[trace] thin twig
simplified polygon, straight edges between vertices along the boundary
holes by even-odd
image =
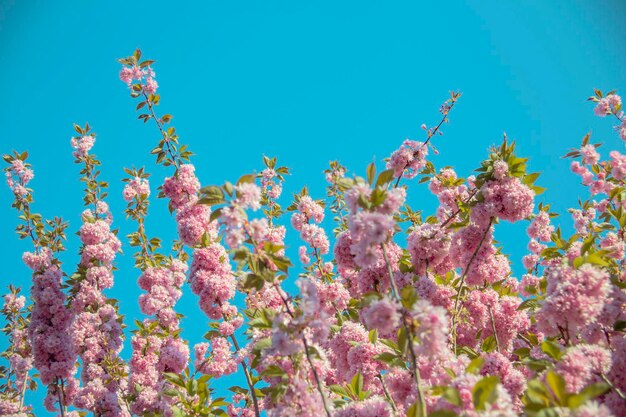
[[[377,376],[381,382],[381,384],[383,391],[391,406],[394,413],[394,414],[397,413],[397,408],[395,403],[388,390],[384,381],[384,379],[383,375],[379,372]]]
[[[403,326],[407,334],[408,346],[411,358],[411,365],[417,386],[419,407],[420,407],[420,416],[426,416],[426,406],[425,399],[421,383],[421,379],[417,362],[417,358],[413,344],[413,333],[407,324],[409,317],[408,317],[405,309],[402,309],[403,322]],[[381,246],[392,288],[392,295],[397,303],[401,304],[400,295],[395,280],[394,276],[384,243]]]
[[[477,255],[491,227],[494,218],[490,218],[490,220],[482,237],[480,241],[468,263],[463,272],[460,283],[455,300],[454,309],[454,313],[452,319],[453,350],[453,352],[456,352],[456,340],[457,334],[456,329],[459,311],[459,304],[461,295],[464,288],[465,279],[471,266]]]
[[[492,330],[496,344],[497,350],[499,353],[501,352],[500,345],[496,329],[494,316],[491,307],[489,305],[488,310],[490,317],[491,322]]]
[[[315,368],[312,359],[310,355],[308,343],[305,336],[302,334],[302,339],[304,346],[305,353],[313,374],[314,378],[316,382],[317,388],[322,398],[323,405],[326,413],[328,417],[332,417],[329,405],[328,405],[326,396],[324,393],[323,387],[321,381]],[[293,318],[294,314],[291,309],[279,286],[274,282],[273,286],[276,290],[284,305],[288,314]]]

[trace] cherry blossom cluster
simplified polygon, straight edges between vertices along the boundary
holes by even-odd
[[[181,142],[168,114],[159,115],[153,61],[141,61],[140,50],[122,60],[121,79],[129,85],[141,120],[153,122],[161,139],[151,150],[160,168],[169,169],[157,195],[166,200],[179,234],[170,246],[145,231],[151,187],[145,169],[127,169],[122,197],[127,203],[125,214],[136,222],[136,230],[126,236],[139,271],[139,309],[144,317],[131,324],[130,357],[126,363],[122,349],[124,324],[115,302],[102,293],[111,288],[121,243],[112,227],[113,213],[104,202],[106,183],[100,180],[100,162],[90,153],[96,139],[90,128],[77,126],[72,144],[85,188],[77,272],[65,277],[57,254],[64,249],[66,223],[59,219],[46,220],[31,211],[33,175],[24,152],[5,156],[7,182],[19,214],[18,237],[32,240],[35,249],[22,257],[32,272],[31,304],[11,289],[2,312],[9,324],[8,373],[1,367],[0,413],[32,417],[24,393],[38,379],[49,391],[43,405],[63,416],[181,416],[278,417],[529,416],[614,417],[626,415],[626,156],[615,150],[606,152],[588,136],[565,156],[574,159],[569,168],[580,177],[585,194],[563,219],[545,201],[528,159],[517,155],[516,144],[505,137],[467,178],[449,166],[436,166],[434,142],[460,95],[454,92],[442,106],[440,123],[423,127],[423,140],[407,140],[393,153],[380,173],[372,162],[361,176],[333,160],[326,172],[328,199],[315,199],[315,189],[304,188],[282,209],[284,182],[289,170],[266,156],[259,171],[220,185],[202,185],[198,177],[202,166],[190,163],[191,152]],[[203,340],[183,340],[184,317],[175,309],[188,286],[208,320]],[[507,221],[526,231],[528,251],[518,264],[497,239]],[[619,135],[624,136],[622,104],[618,94],[595,91],[596,115],[617,117]],[[426,184],[436,205],[431,215],[413,208],[409,194],[419,184]],[[291,247],[292,239],[301,239],[305,244]],[[232,381],[231,395],[220,396]],[[295,267],[287,255],[300,257]],[[518,280],[513,271],[524,271]]]
[[[5,330],[8,334],[9,344],[6,350],[0,354],[9,361],[9,369],[6,376],[7,381],[0,394],[0,414],[26,416],[32,407],[25,405],[25,393],[30,388],[34,388],[34,383],[29,374],[32,368],[32,350],[28,339],[27,328],[28,320],[26,316],[28,312],[25,307],[26,299],[23,295],[19,295],[21,290],[10,285],[8,294],[4,295],[4,302],[0,313],[7,324]]]
[[[622,140],[626,142],[626,120],[623,109],[621,97],[613,91],[609,92],[605,95],[599,90],[595,90],[595,95],[588,99],[597,103],[594,112],[597,116],[604,117],[611,115],[615,116],[620,123],[615,128]]]
[[[100,163],[95,156],[88,153],[95,143],[96,137],[87,124],[85,128],[74,126],[80,136],[70,139],[76,163],[81,165],[83,176],[82,180],[87,184],[84,204],[93,206],[82,213],[83,223],[78,232],[82,244],[80,261],[77,272],[70,281],[71,286],[69,305],[74,317],[71,329],[73,338],[74,348],[82,364],[81,373],[81,386],[77,391],[73,399],[73,405],[82,409],[90,410],[99,415],[111,417],[128,414],[122,397],[127,385],[125,377],[127,366],[119,355],[123,346],[123,334],[122,323],[114,300],[108,298],[102,291],[112,288],[114,282],[113,273],[115,256],[121,249],[121,242],[111,228],[113,218],[109,208],[102,198],[104,185],[98,178],[96,168]]]

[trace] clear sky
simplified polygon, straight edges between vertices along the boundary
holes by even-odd
[[[78,246],[74,234],[80,225],[82,187],[71,154],[72,123],[89,123],[99,135],[94,151],[103,162],[102,178],[111,184],[109,201],[122,237],[135,227],[123,218],[122,167],[147,166],[155,188],[170,171],[156,167],[149,151],[158,141],[158,131],[136,120],[135,106],[119,76],[117,59],[140,47],[155,63],[162,98],[160,110],[174,115],[173,123],[192,151],[202,184],[221,183],[261,168],[261,155],[276,156],[293,170],[282,202],[288,206],[290,193],[308,184],[314,197],[324,196],[323,170],[335,159],[362,175],[367,164],[388,156],[406,138],[423,139],[422,122],[432,126],[439,118],[438,108],[453,88],[464,93],[435,144],[441,153],[431,159],[438,167],[452,165],[465,177],[487,156],[486,148],[501,141],[503,131],[518,142],[518,154],[531,157],[529,169],[543,173],[537,183],[549,190],[537,200],[552,202],[555,210],[563,213],[585,194],[577,178],[567,172],[568,162],[560,158],[591,129],[593,140],[606,143],[601,152],[623,147],[608,121],[594,117],[591,104],[584,102],[594,89],[626,89],[626,2],[618,0],[559,2],[535,1],[451,1],[447,2],[307,1],[86,2],[72,1],[0,1],[0,151],[29,150],[35,171],[35,210],[48,217],[59,215],[70,221],[68,252],[63,257],[67,274],[76,267]],[[11,207],[11,193],[6,189],[0,191],[0,244],[2,260],[0,283],[29,287],[30,275],[20,256],[31,247],[28,241],[18,241],[13,231],[18,221]],[[111,296],[120,299],[122,314],[138,318],[136,278],[130,248],[125,244]],[[526,243],[524,229],[503,224],[495,231],[519,276]],[[187,290],[178,305],[187,318],[185,337],[196,343],[204,332],[205,317],[197,310],[197,298]],[[172,239],[176,230],[163,201],[153,200],[148,233]],[[431,215],[435,199],[414,181],[409,191],[414,206]],[[294,259],[299,241],[293,235],[287,242]],[[563,216],[559,221],[569,232],[572,220]],[[37,407],[37,416],[48,415]]]

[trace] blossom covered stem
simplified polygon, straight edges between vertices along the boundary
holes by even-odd
[[[603,373],[601,373],[600,376],[603,380],[604,382],[608,384],[613,391],[623,400],[626,401],[626,395],[610,381],[607,376]]]
[[[452,93],[452,97],[446,111],[443,113],[443,117],[435,128],[428,131],[428,136],[425,142],[420,147],[426,147],[431,139],[439,130],[442,125],[448,120],[447,117],[449,112],[454,106],[459,95]],[[404,174],[404,169],[398,177],[395,184],[394,183],[394,188],[397,188]],[[416,154],[420,151],[418,150],[414,152]]]
[[[497,332],[495,321],[493,313],[491,306],[489,306],[488,309],[491,324],[496,346],[498,352],[501,352],[501,350]]]
[[[450,222],[460,213],[461,213],[462,209],[460,206],[456,211],[451,214],[445,221],[441,223],[440,228],[443,228],[442,229]],[[479,190],[475,187],[474,189],[470,194],[466,200],[463,202],[466,204],[470,202],[473,197],[477,194]]]
[[[421,416],[426,416],[426,404],[422,386],[420,374],[417,362],[417,358],[413,343],[413,333],[407,324],[408,318],[405,309],[402,309],[403,320],[402,321],[404,329],[407,334],[407,343],[411,359],[411,366],[417,387],[418,401]],[[392,290],[392,295],[397,303],[401,303],[399,290],[395,281],[394,275],[386,248],[384,243],[381,245],[383,256],[390,279]]]
[[[485,229],[485,231],[479,243],[473,253],[470,259],[463,272],[459,286],[457,292],[455,299],[454,310],[452,318],[452,324],[451,328],[453,340],[453,352],[456,352],[457,343],[456,339],[457,337],[457,333],[456,329],[458,322],[459,308],[460,298],[464,288],[465,283],[465,279],[471,266],[484,242],[488,234],[490,229],[493,222],[493,218],[490,219]]]
[[[256,417],[260,417],[260,413],[257,395],[256,396],[254,385],[252,381],[248,367],[243,359],[241,364],[247,383],[249,387],[253,402]],[[237,340],[233,333],[230,337],[236,352],[240,352],[240,348]]]
[[[305,336],[303,334],[302,338],[305,354],[316,382],[317,388],[322,398],[323,406],[328,417],[332,417],[331,411],[326,398],[321,381],[312,360],[309,349],[309,346]],[[282,301],[285,307],[288,314],[293,318],[295,317],[282,291],[278,285],[275,283],[273,285]]]
[[[163,127],[163,125],[160,120],[157,116],[154,110],[154,107],[148,95],[144,91],[143,93],[142,93],[144,97],[151,115],[157,126],[162,135],[164,141],[166,145],[167,150],[175,167],[178,169],[179,163],[178,158],[176,158],[171,148],[170,140]]]
[[[390,404],[394,413],[397,413],[397,407],[387,388],[386,384],[385,384],[383,375],[379,372],[377,376],[381,383],[381,386],[385,395],[385,396]]]
[[[63,388],[64,384],[62,379],[59,378],[57,381],[57,385],[58,389],[57,391],[59,399],[61,417],[65,417],[65,409],[64,404],[65,404],[63,392]]]

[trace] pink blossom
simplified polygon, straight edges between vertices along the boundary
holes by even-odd
[[[608,100],[605,96],[604,98],[600,99],[595,108],[594,107],[594,112],[596,116],[604,117],[609,114],[610,114],[611,110],[611,108]]]
[[[610,283],[607,273],[588,264],[584,264],[577,270],[567,266],[553,267],[548,269],[545,274],[548,282],[545,299],[540,309],[537,313],[538,328],[549,336],[560,335],[562,330],[568,333],[573,338],[582,328],[595,320],[602,310],[604,302],[610,291]]]
[[[363,401],[355,402],[350,403],[337,411],[334,417],[391,417],[394,415],[388,403],[382,397],[373,397]]]
[[[601,381],[599,374],[607,374],[611,366],[611,352],[608,350],[599,346],[592,345],[580,344],[568,349],[555,367],[555,371],[564,378],[568,392],[577,393],[591,383]]]
[[[554,226],[550,226],[550,218],[549,214],[545,211],[540,211],[534,218],[529,226],[528,225],[527,232],[529,237],[535,239],[545,242],[550,242],[551,235],[554,230]]]
[[[441,307],[434,306],[429,302],[425,300],[418,300],[414,306],[411,314],[414,320],[419,324],[416,333],[415,333],[420,342],[417,351],[428,357],[436,357],[448,351],[447,341],[448,337],[448,320],[446,310]]]
[[[595,401],[588,401],[584,403],[584,404],[572,411],[572,417],[613,417],[613,415],[608,407]]]
[[[363,322],[371,329],[378,329],[382,335],[392,335],[396,330],[400,322],[399,306],[394,302],[388,299],[383,299],[373,302],[372,304],[363,310]]]
[[[494,162],[493,167],[493,174],[495,179],[498,180],[503,180],[508,173],[509,169],[508,165],[505,161],[499,160],[498,160]]]
[[[417,273],[424,274],[427,267],[436,268],[450,258],[449,254],[451,243],[451,238],[446,229],[437,224],[423,223],[415,228],[408,238],[408,250],[411,255]]]
[[[413,140],[405,140],[400,148],[392,153],[387,164],[387,169],[394,169],[394,175],[396,178],[403,175],[408,179],[415,177],[421,169],[425,166],[426,162],[425,158],[428,154],[428,148],[422,142],[412,141]]]
[[[481,188],[481,192],[484,198],[484,207],[489,215],[513,222],[526,218],[532,214],[533,206],[534,192],[515,177],[507,177],[500,181],[489,181]]]
[[[211,344],[212,350],[210,358],[204,358],[205,353],[208,348],[207,344],[196,345],[195,350],[195,363],[196,369],[205,374],[217,377],[234,373],[237,369],[238,365],[230,349],[230,345],[226,339],[221,337],[215,337],[211,339]]]
[[[198,204],[189,204],[179,208],[176,214],[176,220],[178,228],[178,233],[181,240],[184,244],[192,247],[200,244],[202,238],[205,234],[211,241],[217,237],[217,223],[211,221],[211,210],[209,206]]]
[[[146,198],[150,196],[150,189],[148,180],[143,178],[135,177],[129,182],[125,186],[123,192],[123,197],[125,201],[130,202],[135,198],[139,196]]]
[[[4,304],[2,308],[5,312],[10,312],[15,313],[24,308],[27,299],[23,296],[17,296],[11,293],[4,296]]]
[[[626,156],[617,151],[610,151],[611,162],[610,162],[612,169],[611,173],[613,177],[617,180],[623,180],[626,176]]]
[[[242,183],[236,186],[237,196],[237,204],[241,206],[244,210],[245,209],[249,208],[253,210],[257,210],[260,208],[261,190],[258,186],[252,183]]]
[[[349,228],[353,242],[351,247],[351,251],[355,256],[355,261],[359,266],[364,267],[370,266],[375,262],[375,258],[372,252],[383,243],[386,242],[393,232],[396,224],[393,218],[389,215],[373,212],[367,212],[363,211],[350,218],[349,224]]]
[[[600,158],[599,154],[596,150],[595,146],[591,144],[583,145],[580,150],[581,156],[582,154],[584,164],[593,165],[597,164]]]
[[[71,144],[74,149],[73,156],[78,159],[87,156],[89,152],[95,143],[95,136],[91,135],[87,135],[80,137],[75,137],[71,139]]]
[[[301,263],[305,265],[309,264],[311,261],[311,260],[307,253],[307,247],[305,246],[300,246],[299,249],[299,255]]]
[[[195,202],[197,199],[197,194],[200,188],[200,184],[199,181],[195,175],[195,167],[191,164],[182,164],[174,177],[166,178],[163,184],[162,189],[165,196],[169,198],[173,207],[177,209],[185,205],[190,202]]]

